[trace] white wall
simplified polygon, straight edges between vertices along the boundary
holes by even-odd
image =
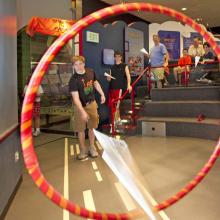
[[[32,18],[30,17],[36,16],[48,18],[57,18],[68,19],[72,19],[71,4],[71,0],[17,0],[17,6],[18,26],[18,30],[28,24],[28,21]]]
[[[180,50],[182,53],[183,45],[183,36],[186,37],[190,37],[190,32],[195,32],[192,28],[186,25],[182,25],[180,22],[172,21],[168,21],[161,24],[153,23],[149,25],[149,48],[152,48],[154,44],[152,39],[153,35],[158,33],[160,30],[169,31],[176,31],[180,32]]]

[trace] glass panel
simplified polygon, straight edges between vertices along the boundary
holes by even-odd
[[[72,100],[69,91],[68,83],[73,73],[72,68],[71,59],[75,51],[79,51],[79,43],[75,44],[75,49],[72,48],[72,41],[65,45],[57,55],[53,61],[48,68],[47,72],[46,72],[41,85],[43,92],[41,99],[41,130],[43,131],[60,133],[69,133],[73,134],[71,120],[73,114],[72,107]],[[32,72],[33,72],[42,56],[48,48],[54,41],[56,37],[37,34],[31,39],[30,46],[31,66]]]

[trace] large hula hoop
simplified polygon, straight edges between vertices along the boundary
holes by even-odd
[[[108,7],[93,13],[83,18],[77,22],[66,32],[57,39],[50,47],[43,56],[40,61],[34,72],[27,89],[22,108],[21,117],[21,139],[23,155],[26,167],[33,180],[37,186],[49,199],[62,208],[65,209],[74,214],[86,218],[95,219],[122,220],[135,218],[139,216],[140,212],[133,212],[116,214],[112,213],[103,213],[90,211],[66,199],[57,191],[54,188],[45,178],[41,172],[36,154],[34,150],[32,131],[32,122],[33,104],[38,88],[49,65],[56,55],[67,42],[86,27],[97,21],[109,16],[119,14],[125,13],[129,11],[146,11],[163,14],[174,18],[192,27],[196,31],[201,34],[206,41],[210,44],[217,56],[220,62],[220,49],[211,35],[202,27],[192,19],[177,11],[160,5],[145,3],[126,3]],[[154,207],[154,209],[158,211],[167,208],[179,200],[186,195],[205,177],[212,167],[220,154],[220,143],[219,141],[209,160],[196,177],[174,196]]]

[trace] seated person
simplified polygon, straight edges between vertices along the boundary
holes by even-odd
[[[203,62],[210,61],[214,61],[215,57],[214,59],[214,55],[211,51],[211,48],[209,43],[207,42],[206,41],[203,45],[203,47],[205,52],[202,58],[203,58]]]
[[[201,42],[199,41],[200,39],[198,37],[194,37],[193,42],[192,46],[191,44],[188,51],[188,52],[192,59],[193,59],[193,63],[196,56],[202,57],[203,56],[205,52],[203,48],[203,45],[199,43]]]
[[[203,69],[205,73],[201,78],[196,81],[202,82],[206,82],[211,83],[210,76],[212,71],[211,70],[213,67],[213,63],[215,60],[214,54],[211,52],[211,48],[208,42],[205,42],[203,45],[203,46],[205,53],[202,57],[202,63],[204,64]]]
[[[180,66],[178,66],[173,69],[173,73],[175,78],[176,84],[181,84],[181,77],[182,75],[180,74],[184,74],[186,70],[187,74],[187,81],[189,78],[190,68],[191,62],[192,64],[191,58],[188,53],[188,50],[187,49],[183,49],[183,55],[180,59],[179,57],[178,64]]]

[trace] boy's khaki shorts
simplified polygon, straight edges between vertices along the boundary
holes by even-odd
[[[73,124],[73,128],[74,132],[84,132],[86,128],[91,129],[96,128],[98,127],[99,119],[97,108],[98,108],[96,101],[94,101],[83,107],[85,111],[86,111],[89,116],[89,119],[87,123],[81,119],[81,114],[78,109],[74,106]]]

